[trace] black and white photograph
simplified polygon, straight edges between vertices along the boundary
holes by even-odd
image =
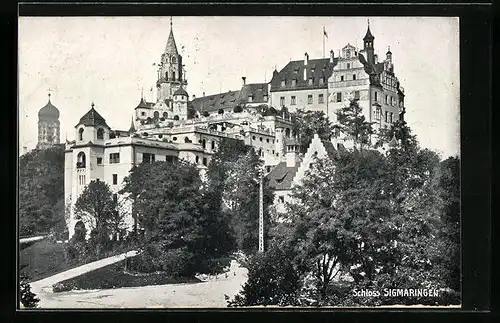
[[[18,262],[19,282],[18,305],[20,309],[83,309],[254,308],[461,308],[461,231],[460,38],[458,17],[360,16],[172,16],[23,16],[18,18]]]

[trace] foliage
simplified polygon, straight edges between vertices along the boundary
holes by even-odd
[[[110,236],[119,233],[123,219],[123,214],[118,211],[118,203],[113,200],[113,195],[109,187],[105,182],[99,181],[91,181],[85,188],[77,200],[74,207],[75,219],[82,220],[90,226],[90,238],[89,242],[94,248],[98,257],[103,250],[109,247]]]
[[[291,115],[293,115],[293,128],[299,136],[301,149],[301,153],[305,153],[313,137],[317,133],[321,140],[330,140],[331,136],[332,136],[334,128],[323,111],[307,111],[300,109]],[[284,113],[287,113],[286,107],[283,109]]]
[[[221,232],[220,221],[212,212],[207,212],[207,198],[196,165],[181,160],[175,163],[157,162],[150,164],[142,164],[132,169],[129,176],[125,178],[125,186],[121,193],[126,193],[133,202],[136,215],[139,225],[145,230],[144,253],[143,260],[150,262],[150,270],[166,270],[169,275],[186,277],[199,273],[212,272],[217,265],[213,258],[225,253],[223,237],[216,237]]]
[[[196,115],[196,110],[194,108],[190,107],[187,110],[187,119],[194,119]]]
[[[238,105],[234,107],[233,110],[234,113],[240,113],[244,110],[243,109],[241,105]]]
[[[263,253],[258,253],[251,257],[248,266],[248,279],[244,285],[241,292],[232,300],[227,301],[229,307],[241,306],[270,305],[290,305],[296,302],[300,285],[299,276],[287,251],[280,248],[274,247]]]
[[[361,151],[364,146],[371,146],[371,136],[374,132],[372,128],[372,123],[367,122],[362,112],[362,107],[358,104],[358,100],[354,99],[350,101],[349,105],[342,108],[336,113],[337,115],[338,126],[340,130],[344,135],[346,140],[352,140]]]
[[[55,146],[50,148],[42,150],[33,150],[21,156],[19,160],[19,228],[21,236],[28,236],[47,232],[52,228],[57,228],[56,234],[63,234],[65,224],[64,215],[61,211],[60,204],[64,194],[64,146]]]
[[[202,115],[205,117],[207,117],[211,114],[207,111],[203,111]]]
[[[22,280],[19,287],[20,294],[20,301],[23,307],[26,308],[36,308],[38,303],[39,303],[40,299],[36,297],[36,294],[31,291],[31,287],[30,284],[25,281]]]

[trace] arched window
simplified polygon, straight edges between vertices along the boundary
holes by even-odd
[[[168,81],[168,72],[165,72],[165,80]]]
[[[101,128],[100,127],[97,131],[97,139],[104,139],[104,130]]]
[[[77,168],[85,168],[86,166],[86,156],[84,152],[79,152],[77,156]]]
[[[163,112],[163,118],[166,118],[164,119],[168,118],[168,113],[167,112]]]
[[[178,119],[179,121],[179,116],[177,115],[175,115],[173,119],[177,121]]]
[[[201,142],[203,149],[207,148],[206,147],[206,139],[203,139]]]
[[[159,113],[160,112],[156,111],[154,113],[154,119],[159,119]]]
[[[218,110],[218,114],[223,114],[224,112],[224,111],[222,108]]]
[[[286,138],[290,138],[290,129],[288,128],[286,128],[285,133]]]
[[[174,70],[172,73],[172,80],[175,81],[176,79],[176,74]]]
[[[81,128],[79,130],[79,140],[83,140],[83,134],[84,130],[85,129]]]

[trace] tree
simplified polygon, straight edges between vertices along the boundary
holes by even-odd
[[[31,235],[39,233],[47,233],[52,228],[56,227],[62,229],[63,227],[59,225],[61,220],[58,205],[64,197],[64,146],[55,146],[50,148],[42,150],[33,150],[21,156],[19,160],[19,227],[21,235]]]
[[[219,219],[210,217],[214,214],[209,212],[206,204],[211,199],[205,193],[197,166],[182,160],[174,163],[158,162],[150,164],[142,164],[133,168],[128,176],[124,179],[125,185],[123,190],[134,203],[134,208],[139,225],[145,230],[143,260],[151,263],[152,267],[169,272],[171,275],[184,276],[191,276],[197,273],[204,273],[213,271],[219,264],[214,258],[224,253],[224,241],[217,241],[216,233],[218,229]]]
[[[91,241],[95,243],[97,255],[101,254],[102,249],[107,247],[110,239],[110,235],[115,234],[114,229],[116,229],[116,218],[120,216],[118,213],[117,202],[113,200],[113,195],[109,187],[105,182],[99,181],[92,181],[85,188],[75,203],[74,209],[75,219],[82,220],[90,226],[91,230]]]
[[[301,153],[305,153],[315,133],[317,133],[321,140],[330,140],[333,133],[334,126],[329,121],[324,112],[320,111],[307,111],[299,109],[294,113],[292,114],[293,128],[299,137],[301,149]],[[284,113],[287,113],[285,108]]]
[[[27,277],[25,276],[21,276],[21,281],[19,287],[20,296],[20,300],[22,307],[27,308],[36,308],[38,303],[39,303],[40,299],[36,297],[36,294],[31,291],[31,287],[29,283],[26,282]]]
[[[372,123],[367,122],[362,112],[362,107],[358,104],[358,100],[354,99],[350,101],[349,105],[342,108],[336,113],[340,131],[342,132],[347,140],[352,140],[357,147],[362,150],[364,146],[370,146],[371,142],[371,136],[374,132],[372,128]]]

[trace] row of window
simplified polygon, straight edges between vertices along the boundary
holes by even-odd
[[[395,106],[397,105],[397,100],[396,98],[389,95],[385,95],[385,98],[384,103],[388,105]],[[374,101],[377,102],[378,102],[378,92],[375,91],[373,97]]]
[[[254,97],[253,95],[249,95],[248,98],[248,102],[251,103],[254,101]],[[266,102],[268,101],[268,96],[266,93],[263,97],[263,101]]]
[[[345,75],[340,75],[340,81],[345,81],[349,80],[349,75],[343,76]],[[356,74],[352,74],[351,80],[356,80],[357,78]],[[339,79],[338,76],[337,78],[336,76],[335,81],[337,81],[338,83]]]
[[[202,159],[202,163],[205,167],[206,166],[208,165],[208,161],[206,157],[203,157]],[[198,165],[200,160],[199,156],[195,156],[195,161]]]
[[[270,139],[268,137],[266,140],[267,143],[270,143]],[[263,142],[263,138],[261,137],[259,137],[259,139],[262,143]],[[256,140],[256,136],[252,136],[252,140]],[[272,139],[272,143],[275,143],[275,139]]]
[[[338,102],[342,102],[343,98],[343,96],[341,92],[339,92],[335,94],[335,101]],[[360,98],[360,91],[356,90],[353,95],[354,99],[359,100]]]
[[[319,104],[323,104],[324,102],[324,94],[318,94],[317,103]],[[296,96],[291,96],[290,99],[290,105],[295,105],[297,104],[296,100]],[[283,96],[281,97],[280,98],[280,106],[285,106],[286,104],[285,97]],[[307,103],[309,104],[313,104],[313,96],[311,93],[309,96],[308,94],[308,99]]]
[[[104,139],[104,129],[100,128],[97,131],[97,139]],[[79,140],[83,140],[83,138],[84,128],[80,128],[79,131]]]
[[[292,79],[289,84],[293,87],[295,87],[297,84],[297,79]],[[308,85],[312,86],[314,84],[314,80],[313,78],[309,78],[308,81]],[[323,85],[325,80],[324,77],[320,77],[318,83],[319,81],[319,85]],[[287,83],[287,80],[282,80],[281,83],[281,87],[286,87]]]
[[[388,123],[392,123],[394,120],[394,114],[393,112],[385,111],[385,122]],[[380,108],[375,110],[375,118],[376,120],[380,120],[382,115],[382,111]]]

